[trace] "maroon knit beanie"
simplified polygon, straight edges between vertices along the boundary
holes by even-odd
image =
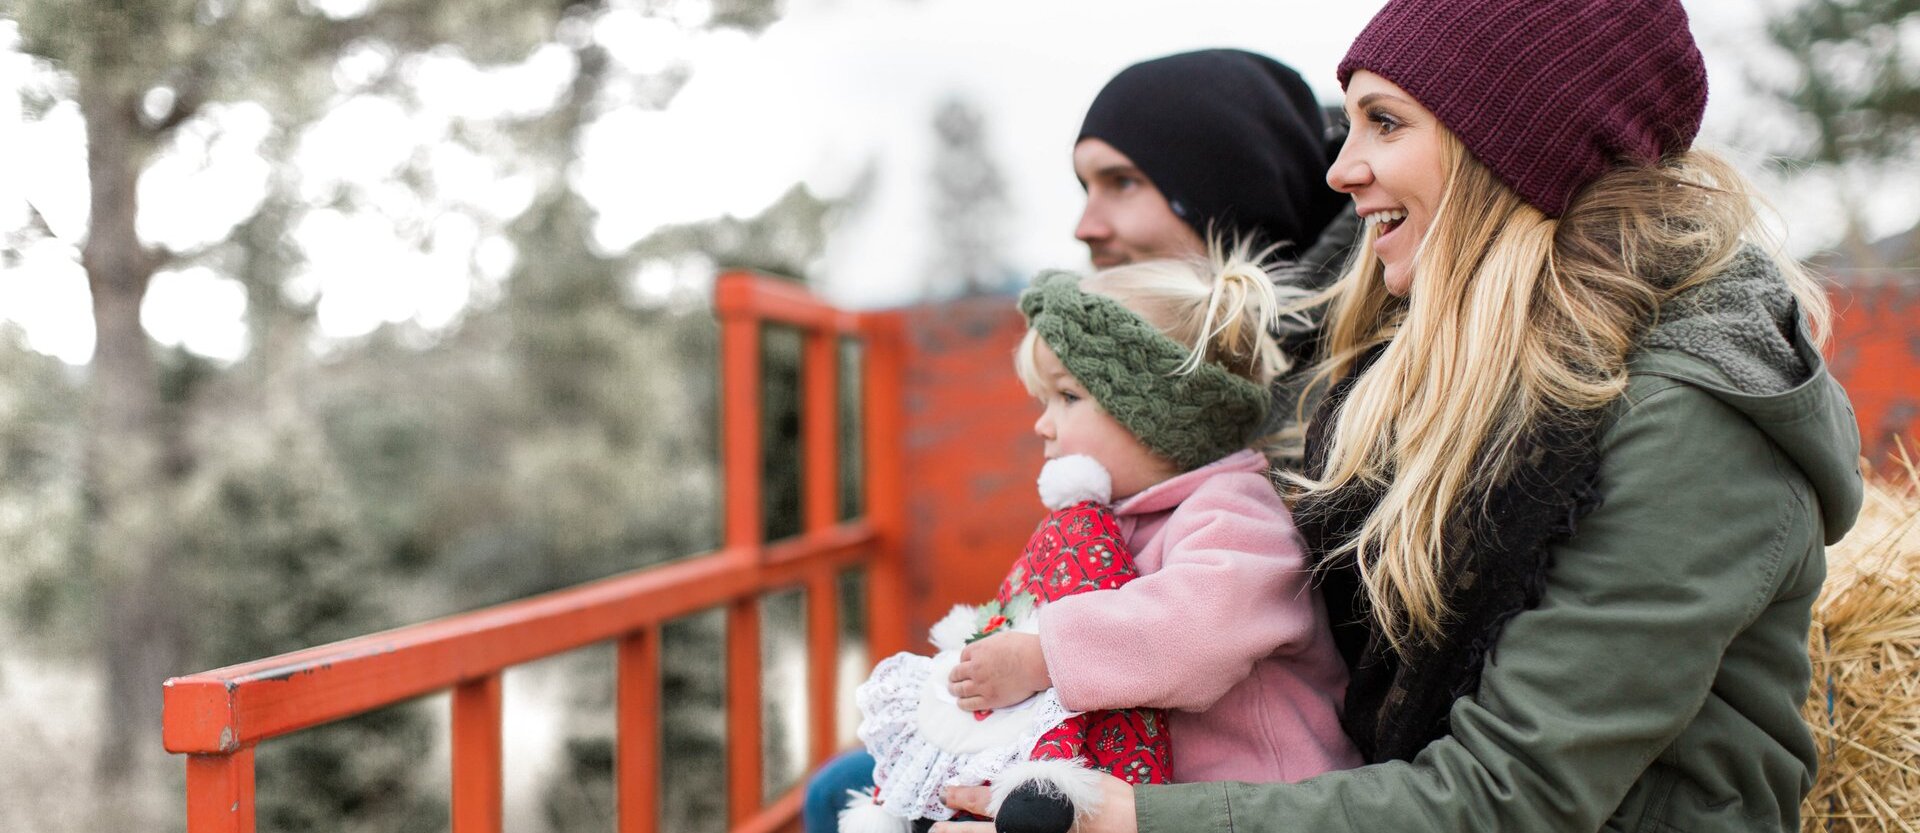
[[[1528,202],[1552,218],[1562,215],[1577,192],[1617,163],[1651,164],[1664,155],[1688,149],[1698,132],[1708,92],[1705,68],[1679,0],[1390,0],[1355,41],[1337,71],[1343,88],[1355,70],[1370,70],[1406,90],[1458,136],[1470,153]]]

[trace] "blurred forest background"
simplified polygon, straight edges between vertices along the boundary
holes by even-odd
[[[666,108],[696,69],[609,47],[609,30],[632,25],[759,35],[786,11],[768,0],[0,0],[23,122],[76,111],[84,123],[90,210],[76,235],[34,205],[0,206],[0,277],[26,282],[49,256],[84,267],[96,340],[89,362],[75,366],[35,348],[18,326],[0,321],[0,744],[0,827],[44,831],[179,829],[181,770],[158,746],[159,684],[165,677],[261,657],[569,585],[709,549],[717,543],[715,336],[703,276],[735,265],[813,280],[837,220],[866,197],[861,183],[827,196],[796,182],[758,215],[662,226],[636,241],[607,246],[586,192],[619,188],[578,164],[585,136],[600,120]],[[1824,177],[1835,189],[1908,186],[1920,128],[1920,1],[1803,0],[1774,8],[1763,50],[1773,62],[1747,79],[1794,128],[1765,152],[1783,177]],[[258,767],[262,830],[441,830],[447,825],[443,708],[429,700],[263,746]],[[610,830],[612,687],[606,656],[555,659],[508,692],[546,705],[525,778],[509,778],[521,829]],[[928,210],[944,218],[930,263],[912,263],[934,294],[1003,289],[1016,277],[1005,244],[1006,193],[981,108],[959,94],[929,107]],[[669,629],[667,830],[720,830],[720,620],[696,616]],[[460,277],[438,320],[376,321],[351,337],[326,336],[308,267],[355,244],[334,230],[372,224],[399,239],[388,286],[408,293],[409,270],[447,267]],[[143,205],[148,178],[173,170],[179,183],[233,156],[256,161],[263,190],[239,212],[198,233]],[[169,279],[223,288],[243,325],[226,356],[155,338],[148,291]],[[1870,234],[1866,199],[1855,201],[1824,265],[1913,276],[1920,238]],[[550,94],[454,109],[438,98],[448,74],[483,92],[506,72],[551,77]],[[790,446],[794,343],[769,340],[774,469]],[[344,135],[327,120],[343,108],[376,108],[415,127],[398,135]],[[772,471],[772,535],[798,528],[790,471]],[[766,634],[798,634],[798,604],[774,601]],[[364,163],[344,168],[314,162],[316,144]],[[799,778],[798,763],[768,770],[772,788]],[[802,745],[776,740],[774,754],[791,759]]]

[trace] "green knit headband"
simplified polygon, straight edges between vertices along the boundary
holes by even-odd
[[[1179,372],[1192,352],[1113,299],[1081,290],[1079,276],[1069,272],[1043,271],[1021,295],[1018,304],[1028,322],[1074,376],[1111,416],[1149,447],[1187,471],[1242,449],[1264,422],[1270,397],[1264,389],[1212,362],[1202,362],[1190,372]]]

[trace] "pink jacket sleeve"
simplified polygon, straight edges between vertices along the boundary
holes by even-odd
[[[1060,599],[1039,610],[1040,639],[1050,675],[1063,704],[1078,711],[1138,706],[1204,711],[1251,672],[1257,660],[1308,645],[1325,626],[1323,610],[1316,602],[1301,542],[1286,508],[1261,475],[1212,477],[1175,509],[1157,536],[1166,543],[1160,569],[1113,590],[1089,592]]]

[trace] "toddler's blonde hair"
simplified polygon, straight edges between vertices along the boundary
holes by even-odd
[[[1272,249],[1254,254],[1243,242],[1228,246],[1215,239],[1204,256],[1145,261],[1104,269],[1080,280],[1082,290],[1113,299],[1192,352],[1180,372],[1190,372],[1204,361],[1212,361],[1230,372],[1264,387],[1291,366],[1269,333],[1283,309],[1282,301],[1305,293],[1275,288],[1265,259]],[[1030,393],[1040,397],[1050,389],[1038,372],[1035,356],[1041,337],[1030,327],[1015,352],[1015,371]]]

